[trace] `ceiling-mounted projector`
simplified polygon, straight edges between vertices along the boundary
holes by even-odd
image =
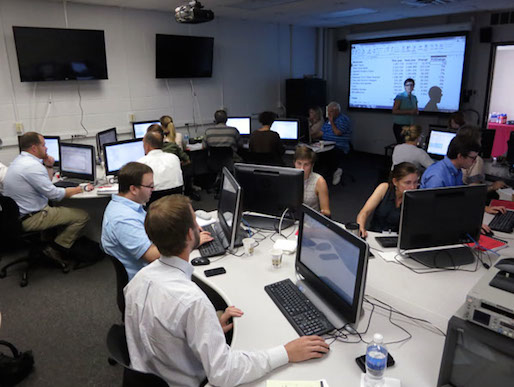
[[[196,24],[201,23],[212,21],[214,19],[214,15],[213,11],[209,10],[205,10],[202,4],[198,1],[192,0],[188,4],[180,6],[175,9],[175,18],[177,22],[182,23]]]

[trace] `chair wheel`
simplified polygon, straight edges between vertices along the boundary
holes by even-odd
[[[66,274],[70,272],[70,267],[67,265],[63,265],[62,267],[62,271],[65,275]]]
[[[28,284],[28,280],[24,279],[23,278],[20,282],[20,287],[26,287]]]
[[[108,359],[108,363],[112,366],[114,366],[118,364],[113,358],[109,357]]]
[[[0,270],[0,278],[5,278],[6,276],[6,270]]]

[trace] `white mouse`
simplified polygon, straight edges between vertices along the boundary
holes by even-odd
[[[195,212],[197,217],[198,217],[205,220],[209,220],[213,217],[205,211],[203,210],[198,210],[196,211]]]

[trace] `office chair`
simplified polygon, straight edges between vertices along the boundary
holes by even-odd
[[[154,190],[146,206],[147,207],[152,203],[157,200],[163,197],[176,194],[183,194],[184,192],[184,186],[180,186],[175,188],[164,190],[156,191]]]
[[[0,235],[5,238],[4,240],[10,242],[0,244],[0,249],[3,251],[21,245],[29,245],[29,250],[28,255],[22,258],[17,259],[4,266],[0,270],[0,278],[4,278],[7,274],[7,268],[23,263],[27,263],[22,273],[22,277],[19,286],[24,287],[28,285],[28,273],[30,268],[45,258],[41,252],[44,244],[41,240],[41,235],[42,231],[23,232],[22,226],[19,215],[19,208],[14,200],[6,196],[0,195]],[[55,264],[59,265],[63,273],[68,273],[70,270],[69,266],[63,262],[51,261]]]
[[[121,314],[122,320],[124,322],[125,302],[123,290],[128,283],[129,282],[128,275],[124,266],[121,261],[111,255],[107,255],[113,264],[116,274],[117,298],[117,304]]]
[[[213,185],[211,186],[215,188],[215,198],[219,193],[221,179],[221,175],[223,167],[226,167],[229,171],[233,172],[234,168],[233,151],[232,147],[207,147],[207,165],[209,172],[216,175]]]
[[[247,163],[261,165],[284,166],[286,166],[281,156],[274,153],[264,153],[248,152],[245,156],[245,162]]]

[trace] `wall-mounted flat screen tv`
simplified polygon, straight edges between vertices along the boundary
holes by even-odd
[[[13,30],[21,81],[24,82],[45,81],[108,79],[107,69],[104,30],[95,30],[25,27],[13,26]]]
[[[414,79],[415,85],[413,93],[417,98],[419,111],[447,113],[459,110],[466,51],[466,32],[459,32],[429,36],[420,36],[351,42],[351,59],[349,99],[349,108],[366,109],[392,109],[396,95],[404,91],[404,81],[409,78]]]
[[[208,77],[212,77],[213,52],[214,38],[210,37],[187,36],[156,34],[156,78],[187,78]]]

